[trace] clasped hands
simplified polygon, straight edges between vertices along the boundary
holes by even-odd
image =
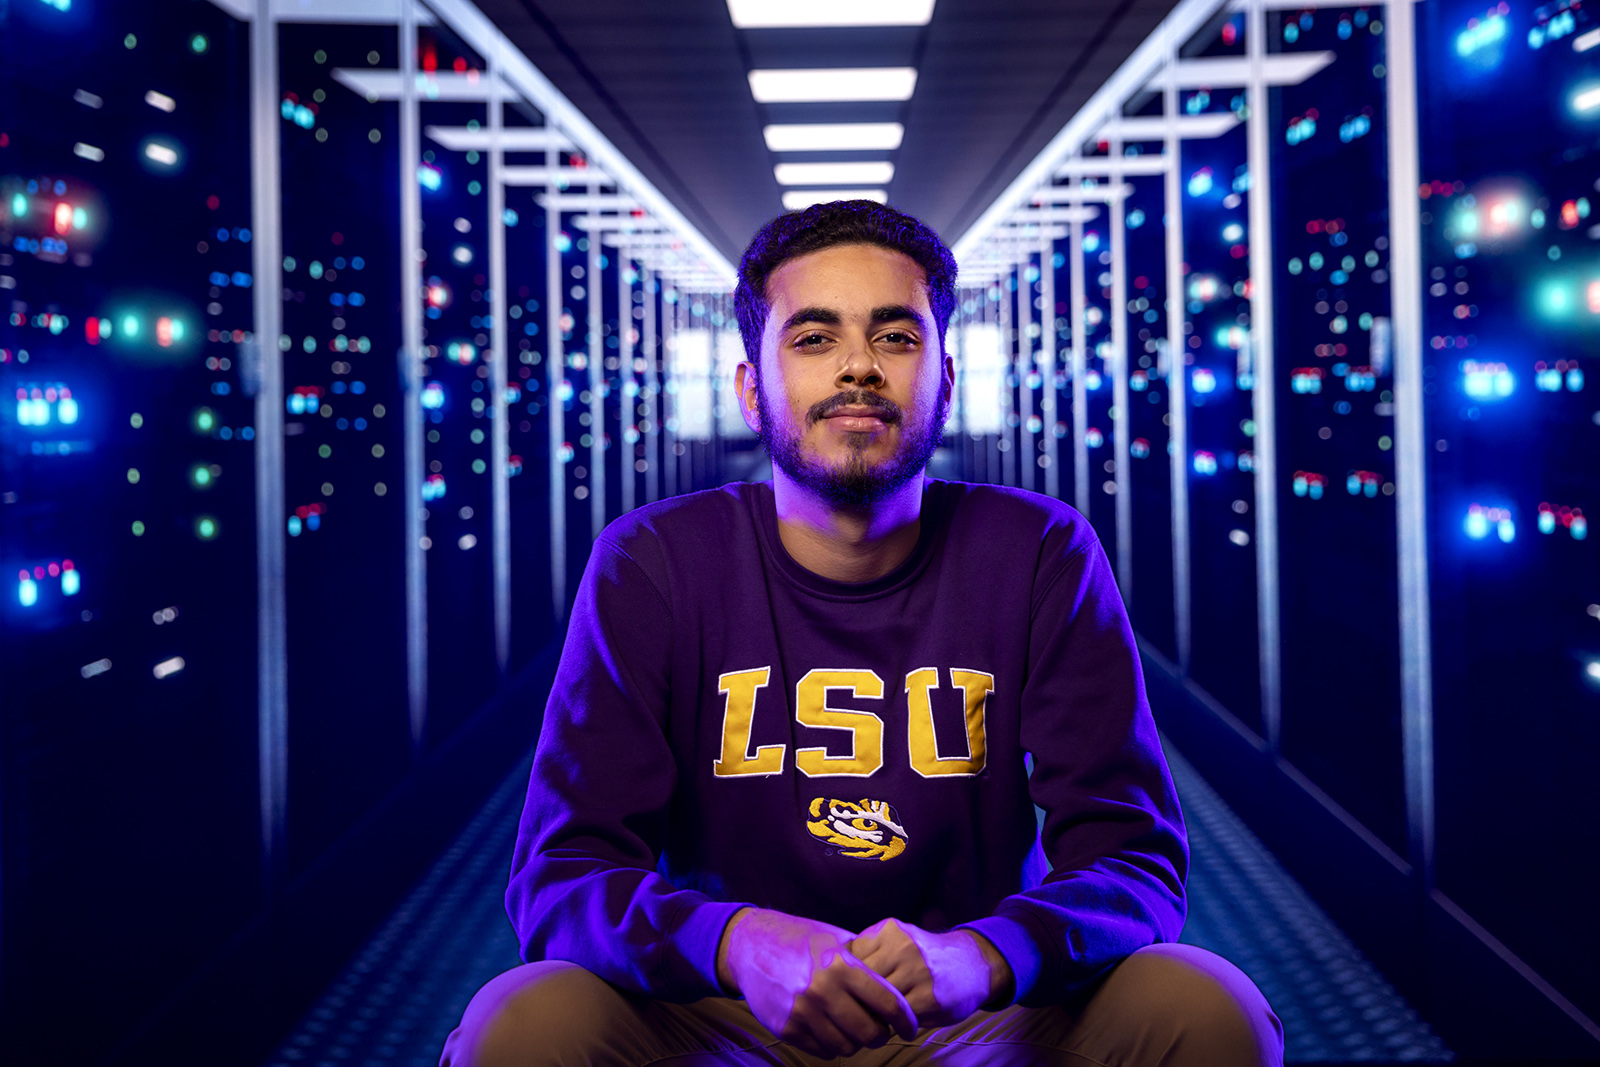
[[[850,1056],[861,1049],[881,1047],[894,1033],[909,1041],[919,1028],[957,1023],[1009,989],[1014,978],[1003,957],[986,938],[965,929],[936,934],[890,917],[857,935],[836,926],[770,910],[746,909],[736,914],[725,930],[717,956],[717,976],[724,988],[744,997],[756,1018],[781,1039],[810,1054],[823,1057]]]

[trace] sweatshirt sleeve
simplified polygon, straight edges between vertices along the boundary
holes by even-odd
[[[514,854],[505,904],[525,961],[562,960],[575,963],[621,988],[658,999],[683,1002],[721,994],[715,975],[715,954],[725,925],[742,904],[715,902],[701,893],[676,887],[656,870],[677,771],[666,735],[672,622],[667,600],[634,559],[604,536],[596,542],[580,586],[541,730]]]
[[[1054,575],[1041,566],[1041,589],[1035,592],[1029,652],[1029,674],[1022,697],[1021,739],[1033,762],[1029,786],[1033,802],[1046,813],[1039,840],[1052,868],[1040,885],[1003,899],[990,916],[965,925],[985,935],[1005,957],[1015,975],[1015,1001],[1030,1006],[1059,1003],[1098,980],[1122,958],[1145,945],[1176,940],[1184,923],[1188,846],[1177,796],[1150,714],[1133,635],[1105,553],[1091,533],[1087,543],[1072,544]]]

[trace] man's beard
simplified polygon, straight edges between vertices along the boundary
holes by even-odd
[[[891,401],[866,389],[847,390],[817,403],[807,412],[803,426],[780,432],[770,410],[763,385],[757,383],[758,436],[776,468],[838,510],[863,510],[891,496],[923,472],[941,442],[948,402],[941,396],[929,424],[920,430],[907,427],[903,411]],[[805,432],[832,412],[845,405],[870,406],[884,423],[901,426],[901,439],[894,457],[876,470],[868,466],[863,456],[875,436],[868,432],[849,432],[844,435],[850,453],[843,467],[828,467],[806,456],[801,448]]]

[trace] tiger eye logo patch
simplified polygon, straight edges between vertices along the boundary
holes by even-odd
[[[807,829],[815,837],[839,849],[839,854],[853,858],[887,861],[901,854],[905,849],[908,838],[894,809],[886,802],[864,799],[854,802],[817,797],[810,805],[811,820],[807,822]]]

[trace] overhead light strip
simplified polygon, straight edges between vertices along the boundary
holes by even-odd
[[[808,0],[802,3],[795,0],[726,0],[734,27],[741,29],[821,27],[923,26],[931,20],[935,0]]]
[[[884,204],[887,198],[885,189],[879,188],[859,189],[786,190],[782,195],[782,202],[785,210],[793,211],[800,210],[818,203],[827,203],[844,200],[869,200]]]
[[[781,185],[880,185],[888,183],[894,174],[894,164],[886,161],[865,162],[789,163],[775,164],[774,171],[777,182]]]
[[[852,102],[869,101],[906,101],[913,95],[917,79],[917,71],[910,67],[880,68],[757,69],[749,72],[748,79],[754,99],[760,103]]]
[[[775,152],[794,151],[825,151],[892,150],[900,148],[905,127],[899,122],[863,123],[828,124],[779,124],[765,126],[763,132],[768,149]]]

